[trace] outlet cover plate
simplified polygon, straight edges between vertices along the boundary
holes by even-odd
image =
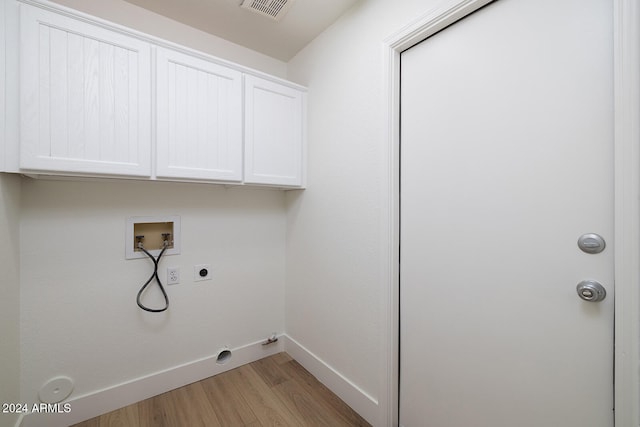
[[[195,265],[194,268],[194,282],[199,281],[212,280],[212,273],[211,266],[208,264],[201,264],[199,265]],[[203,275],[204,271],[205,272],[207,273]]]
[[[168,285],[172,285],[179,284],[180,282],[180,269],[177,267],[168,267],[167,270],[167,283]]]

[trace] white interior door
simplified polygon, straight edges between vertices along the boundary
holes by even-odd
[[[498,0],[404,52],[401,58],[401,112],[400,423],[405,427],[612,427],[613,423],[613,179],[612,2],[605,0]],[[587,278],[603,283],[608,295],[602,302],[587,302],[578,297],[576,285]],[[599,254],[588,254],[578,249],[577,240],[583,233],[597,233],[606,239],[607,247]]]

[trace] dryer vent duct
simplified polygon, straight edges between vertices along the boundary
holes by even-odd
[[[252,11],[263,16],[270,18],[277,21],[281,20],[286,13],[291,7],[295,0],[243,0],[241,7]]]

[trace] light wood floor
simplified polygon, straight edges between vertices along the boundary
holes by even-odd
[[[371,426],[369,424],[286,353],[279,353],[275,355],[120,409],[75,425],[74,427],[165,427],[194,427],[287,426]]]

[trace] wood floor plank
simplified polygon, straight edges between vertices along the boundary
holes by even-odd
[[[127,427],[138,424],[139,415],[138,412],[138,407],[135,405],[131,405],[109,413],[99,419],[99,427]]]
[[[101,419],[104,415],[102,417],[98,417],[90,419],[75,425],[72,427],[100,427],[100,425]]]
[[[211,405],[204,389],[200,381],[175,390],[171,394],[175,400],[174,407],[176,410],[178,420],[181,420],[181,424],[175,425],[187,425],[190,427],[221,427],[229,425],[221,423]]]
[[[250,365],[245,365],[228,373],[230,377],[243,391],[243,395],[248,404],[260,422],[264,426],[297,426],[296,422],[291,422],[293,415],[272,392],[270,388],[262,379]]]
[[[294,381],[297,381],[323,408],[323,410],[332,412],[338,418],[347,425],[356,426],[369,426],[370,424],[354,411],[343,401],[296,361],[292,359],[286,364],[287,371]]]
[[[294,381],[287,381],[274,386],[272,389],[275,393],[296,418],[299,426],[336,426],[331,417],[324,413],[316,402]]]
[[[151,398],[151,402],[152,416],[155,424],[154,425],[158,427],[166,427],[177,426],[180,420],[177,415],[178,411],[175,405],[175,400],[172,396],[173,391],[171,392],[167,392]]]
[[[153,398],[149,398],[139,402],[134,405],[138,407],[138,412],[139,418],[137,427],[152,427],[161,426],[161,425],[157,418],[158,418],[160,411],[154,406],[158,403]]]
[[[263,358],[250,364],[269,387],[272,387],[291,379],[291,376],[287,374],[285,370],[281,369],[281,366],[272,358]]]
[[[270,359],[271,359],[278,364],[284,364],[294,359],[287,353],[285,352],[280,352],[270,357]]]
[[[249,426],[258,422],[257,418],[240,392],[234,383],[228,375],[219,375],[202,380],[201,384],[215,413],[223,426]]]
[[[286,353],[279,353],[275,355],[151,398],[75,425],[74,427],[170,427],[193,426],[256,427],[289,426],[293,427],[312,426],[329,426],[333,427],[350,426],[370,426],[367,422]]]

